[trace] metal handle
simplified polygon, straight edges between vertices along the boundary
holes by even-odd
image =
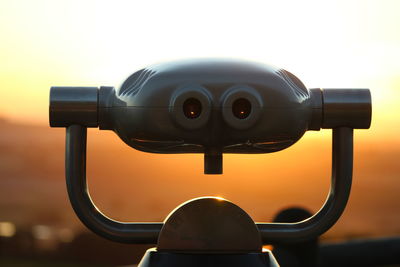
[[[332,139],[332,172],[330,192],[326,201],[321,209],[314,215],[308,219],[297,223],[256,223],[259,229],[264,243],[295,242],[299,242],[317,237],[329,229],[339,218],[343,212],[347,203],[350,193],[352,181],[353,157],[353,129],[345,127],[333,128]]]
[[[66,134],[66,179],[69,198],[75,212],[83,223],[94,232],[110,240],[123,243],[143,243],[153,244],[157,243],[158,235],[163,225],[163,222],[149,223],[131,223],[119,222],[111,219],[102,214],[92,201],[88,191],[86,179],[86,146],[87,128],[79,125],[72,125],[67,127]],[[310,218],[301,222],[295,223],[258,223],[256,224],[260,231],[264,243],[277,242],[295,242],[316,237],[328,230],[338,219],[342,213],[346,205],[350,193],[352,178],[353,144],[353,129],[345,127],[333,128],[332,176],[330,193],[324,205],[319,212]]]
[[[88,190],[86,178],[86,150],[87,128],[80,125],[71,125],[66,128],[66,180],[68,193],[70,201],[75,212],[81,221],[91,230],[99,235],[116,242],[127,243],[134,243],[153,244],[157,243],[158,235],[164,223],[124,223],[113,220],[102,214],[92,201]]]

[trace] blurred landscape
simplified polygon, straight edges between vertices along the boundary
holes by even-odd
[[[255,221],[270,221],[278,211],[285,207],[300,206],[315,212],[321,207],[328,192],[330,173],[330,131],[307,133],[302,140],[287,150],[271,154],[257,155],[224,155],[224,175],[203,175],[202,155],[160,155],[138,152],[124,144],[113,132],[91,129],[88,135],[88,176],[90,188],[94,201],[103,212],[113,218],[124,221],[161,221],[179,204],[191,198],[208,195],[221,196],[236,203],[249,213]],[[93,253],[97,255],[98,247],[106,248],[110,263],[118,263],[116,253],[120,255],[119,260],[128,263],[134,258],[139,259],[148,246],[134,246],[114,244],[87,232],[74,214],[67,198],[64,177],[64,149],[65,129],[45,126],[17,124],[2,120],[0,126],[0,247],[11,249],[9,243],[12,238],[23,239],[30,254],[51,253],[60,254],[63,250],[70,260],[75,258],[81,262]],[[400,235],[400,207],[398,198],[400,168],[398,161],[400,154],[400,144],[372,138],[366,138],[356,130],[355,150],[354,183],[348,207],[338,223],[321,238],[325,241],[337,241],[361,238],[392,236]],[[97,259],[107,263],[107,259],[97,256]],[[82,245],[86,253],[78,254]],[[97,247],[92,251],[87,247]],[[70,252],[74,247],[77,252]]]

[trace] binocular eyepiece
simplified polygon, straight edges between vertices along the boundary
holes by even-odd
[[[371,97],[368,89],[307,89],[299,79],[289,72],[275,67],[249,62],[229,60],[200,60],[177,62],[152,66],[134,73],[117,90],[112,87],[52,87],[50,95],[50,126],[55,127],[66,127],[76,124],[86,127],[98,127],[102,129],[115,131],[125,143],[138,150],[155,153],[205,153],[205,173],[222,173],[222,153],[266,153],[278,151],[290,146],[300,139],[306,130],[318,130],[325,128],[347,127],[369,129],[371,118]]]

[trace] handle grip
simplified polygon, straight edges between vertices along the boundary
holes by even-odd
[[[87,128],[79,125],[72,125],[67,127],[66,132],[66,180],[68,193],[71,204],[75,212],[84,225],[97,234],[110,240],[123,243],[146,243],[153,244],[157,243],[158,235],[164,223],[124,223],[113,220],[102,214],[92,201],[88,190],[86,178],[86,152]]]
[[[296,223],[256,223],[259,229],[264,243],[295,242],[299,242],[317,237],[328,230],[339,218],[343,212],[347,203],[350,193],[352,181],[353,157],[353,128],[340,127],[332,129],[332,170],[331,185],[329,195],[322,208],[313,216],[303,221]]]

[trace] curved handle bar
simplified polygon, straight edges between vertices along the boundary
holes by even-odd
[[[340,127],[338,128],[333,128],[332,139],[332,173],[330,191],[328,197],[323,206],[318,212],[311,217],[303,221],[296,223],[257,223],[260,232],[264,243],[295,242],[299,242],[317,237],[326,231],[335,224],[343,212],[347,203],[350,193],[352,181],[353,159],[353,128]]]
[[[92,201],[87,187],[86,174],[86,144],[87,128],[79,125],[72,125],[66,128],[66,180],[68,193],[71,204],[76,214],[86,227],[99,235],[116,242],[127,243],[157,244],[158,235],[164,223],[125,223],[113,220],[102,214]]]
[[[67,127],[66,132],[66,176],[67,188],[70,201],[75,212],[81,221],[90,229],[97,234],[113,241],[124,243],[140,243],[157,244],[158,235],[163,225],[163,222],[151,223],[129,223],[119,222],[111,219],[102,214],[92,201],[88,191],[86,179],[86,144],[87,128],[79,125],[72,125]],[[314,238],[328,230],[338,219],[341,215],[346,205],[350,193],[352,178],[353,152],[353,129],[345,127],[333,128],[332,176],[330,193],[323,207],[314,215],[308,219],[297,223],[256,223],[262,237],[263,243],[276,242],[294,242]]]

